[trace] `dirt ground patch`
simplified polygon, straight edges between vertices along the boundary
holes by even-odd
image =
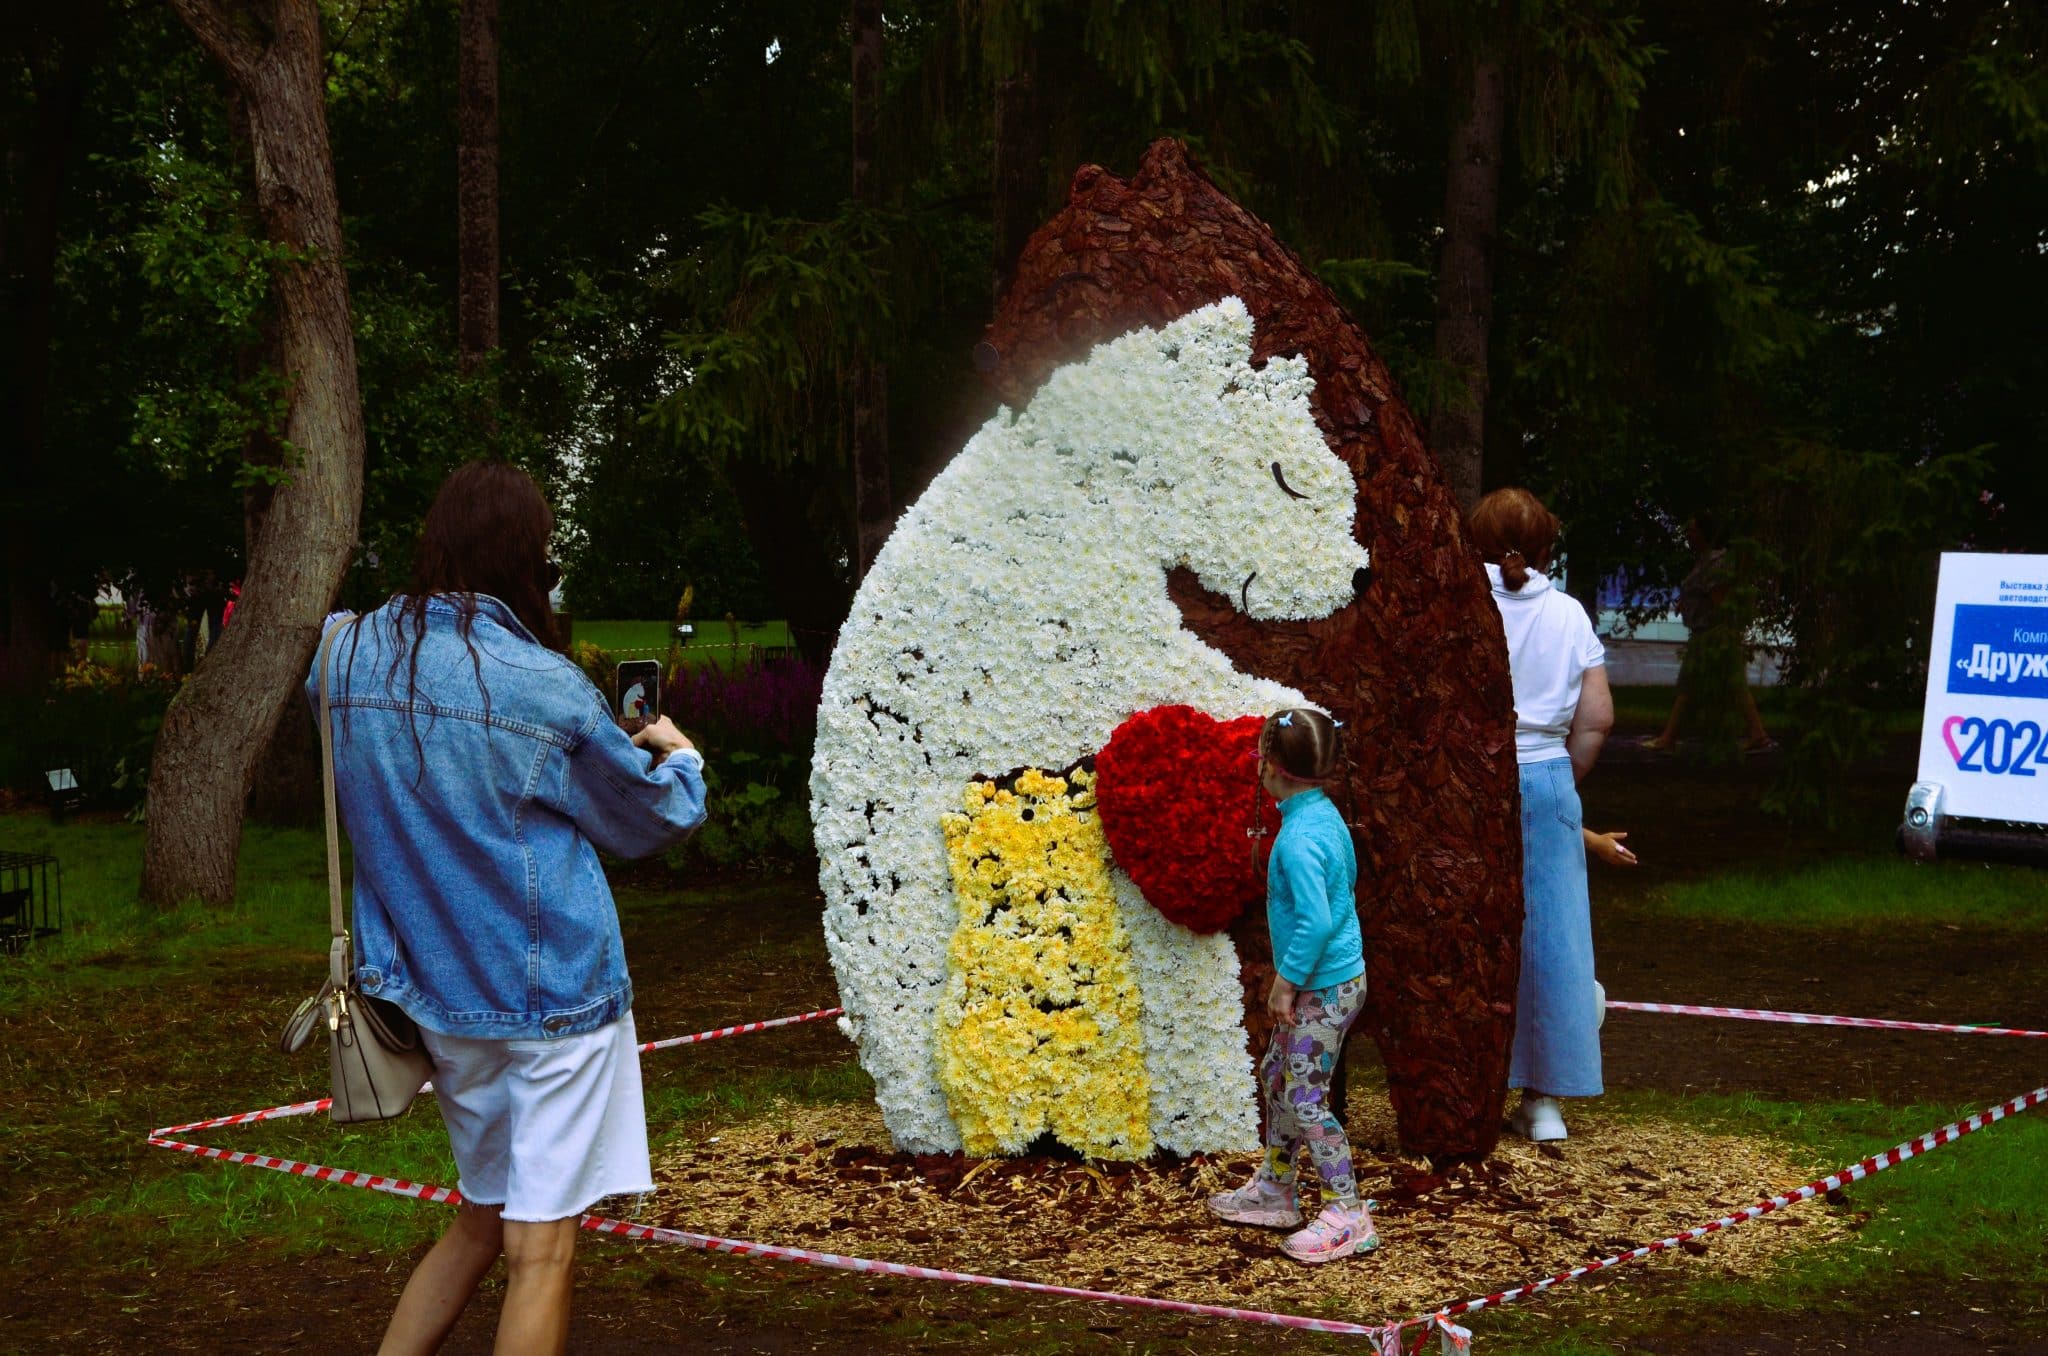
[[[1498,1285],[1502,1276],[1549,1275],[1668,1234],[1813,1178],[1817,1167],[1768,1142],[1707,1133],[1670,1122],[1580,1114],[1568,1151],[1509,1139],[1485,1164],[1437,1175],[1395,1153],[1392,1117],[1383,1098],[1360,1098],[1350,1123],[1362,1193],[1380,1199],[1375,1214],[1384,1247],[1368,1258],[1307,1271],[1278,1253],[1276,1233],[1228,1226],[1210,1216],[1201,1201],[1248,1178],[1257,1160],[1250,1154],[1092,1166],[1043,1159],[993,1160],[896,1153],[873,1106],[779,1106],[769,1115],[673,1150],[656,1165],[660,1190],[642,1220],[698,1232],[1067,1286],[1291,1312],[1398,1318]],[[1861,1224],[1854,1215],[1823,1209],[1776,1217],[1689,1247],[1687,1265],[1723,1275],[1750,1276],[1791,1247],[1820,1245]]]

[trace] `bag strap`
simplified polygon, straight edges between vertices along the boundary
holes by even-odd
[[[330,662],[334,642],[343,627],[339,622],[325,631],[319,650],[319,715],[331,930],[329,983],[338,991],[347,989],[353,970],[351,941],[346,922],[340,861],[337,804],[333,751],[332,721],[329,696]],[[351,618],[351,624],[359,623],[360,618]]]

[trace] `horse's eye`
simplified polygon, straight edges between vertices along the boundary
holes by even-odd
[[[1283,491],[1290,496],[1297,499],[1304,499],[1308,496],[1292,489],[1285,479],[1281,464],[1277,459],[1272,464],[1272,472],[1276,482]]]

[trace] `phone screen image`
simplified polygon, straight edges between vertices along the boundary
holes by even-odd
[[[615,684],[615,714],[627,731],[636,731],[660,715],[661,665],[657,660],[622,662],[617,666]]]

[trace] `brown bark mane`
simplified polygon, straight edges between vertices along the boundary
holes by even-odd
[[[1521,925],[1521,853],[1511,685],[1500,623],[1452,492],[1381,360],[1326,287],[1256,218],[1221,193],[1175,141],[1158,141],[1128,182],[1093,164],[1076,171],[1065,208],[1031,237],[977,359],[998,394],[1020,406],[1051,369],[1136,326],[1157,326],[1230,294],[1242,298],[1255,320],[1254,363],[1277,354],[1305,354],[1316,384],[1311,406],[1326,439],[1359,480],[1357,534],[1371,552],[1374,581],[1359,600],[1328,619],[1303,623],[1256,622],[1179,570],[1168,582],[1188,627],[1244,670],[1290,683],[1343,719],[1350,765],[1332,794],[1353,822],[1372,997],[1363,1024],[1382,1050],[1405,1151],[1443,1159],[1483,1156],[1497,1140],[1512,1032]],[[1236,925],[1255,1057],[1267,1038],[1262,998],[1272,972],[1262,911],[1252,910]]]

